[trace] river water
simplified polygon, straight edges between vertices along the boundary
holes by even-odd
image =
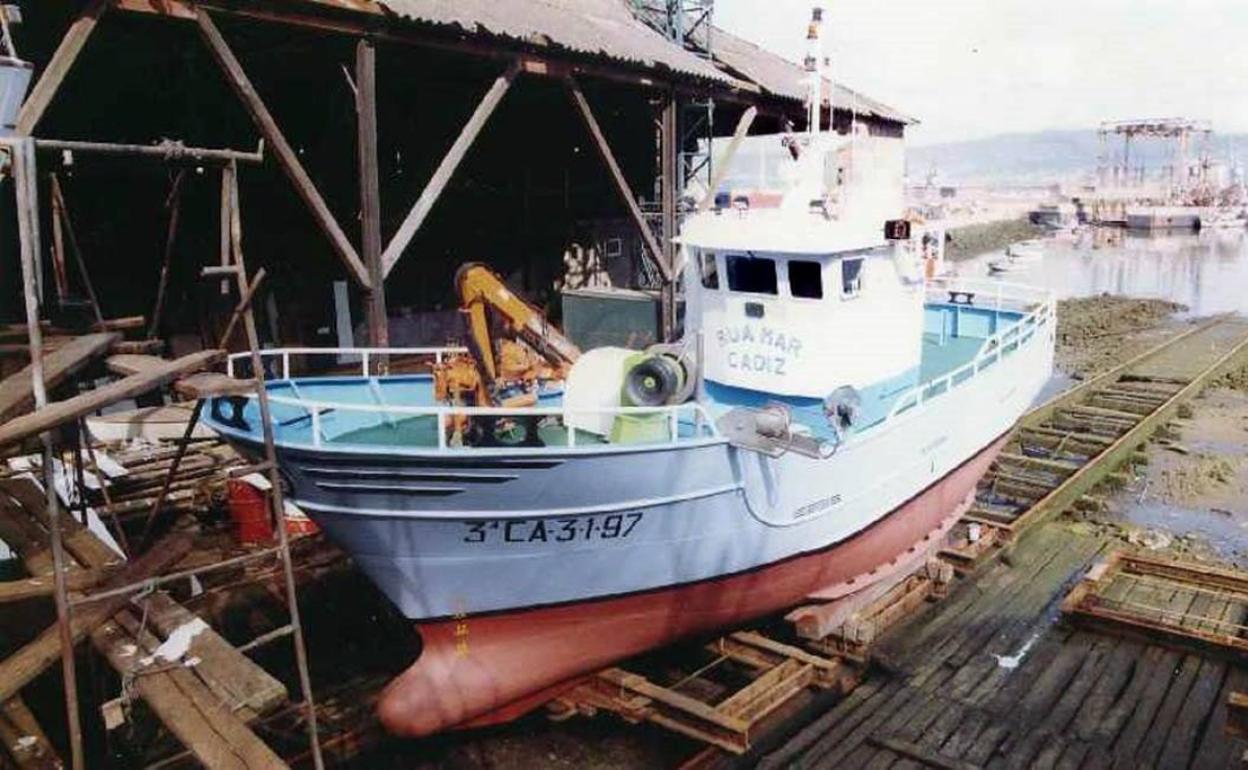
[[[1201,316],[1224,312],[1248,312],[1248,230],[1232,230],[1146,235],[1114,229],[1092,228],[1076,233],[1062,233],[1044,238],[1044,257],[998,275],[1000,280],[1048,287],[1060,298],[1110,293],[1128,296],[1167,299],[1187,305],[1190,315]],[[988,262],[1003,258],[1003,252],[993,252],[958,263],[954,268],[959,276],[980,278],[988,274]]]

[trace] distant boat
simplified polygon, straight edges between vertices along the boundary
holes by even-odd
[[[1044,247],[1042,242],[1038,240],[1026,240],[1011,245],[1006,248],[1006,255],[1011,261],[1018,262],[1027,262],[1036,261],[1042,259],[1044,255]]]

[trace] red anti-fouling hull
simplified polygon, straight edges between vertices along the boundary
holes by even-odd
[[[750,572],[680,586],[602,600],[418,624],[424,645],[419,659],[384,689],[377,710],[385,727],[398,735],[417,736],[514,717],[537,705],[552,688],[630,656],[692,635],[732,626],[795,606],[811,593],[869,573],[899,557],[931,531],[968,496],[1004,443],[1004,436],[939,481],[859,534],[824,550],[788,559]]]

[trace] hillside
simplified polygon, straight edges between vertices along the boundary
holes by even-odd
[[[976,140],[912,147],[907,150],[907,167],[912,182],[922,181],[934,168],[937,181],[943,183],[1042,183],[1090,174],[1097,168],[1100,144],[1096,130],[1056,130],[1000,135]],[[1248,134],[1225,135],[1215,134],[1210,144],[1211,155],[1218,160],[1248,158]],[[1132,147],[1132,158],[1142,158],[1149,167],[1166,165],[1165,143],[1158,141],[1137,141]],[[1110,140],[1112,151],[1120,151],[1121,143]]]

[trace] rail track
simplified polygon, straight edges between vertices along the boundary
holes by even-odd
[[[1133,455],[1157,429],[1175,416],[1180,405],[1200,392],[1212,379],[1248,361],[1248,319],[1223,315],[1191,329],[1037,407],[1022,418],[1011,439],[978,487],[976,500],[955,535],[955,541],[943,554],[964,570],[971,569],[1033,525],[1072,506],[1099,508],[1102,501],[1088,494]]]

